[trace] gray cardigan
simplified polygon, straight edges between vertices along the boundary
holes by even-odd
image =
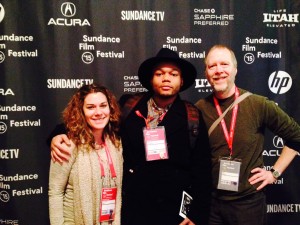
[[[83,149],[77,149],[73,146],[71,158],[62,164],[51,162],[49,181],[49,201],[50,221],[52,225],[71,224],[82,224],[89,225],[100,224],[99,219],[100,197],[102,185],[112,181],[111,177],[106,176],[102,181],[100,174],[100,166],[97,153],[94,149],[88,152]],[[117,194],[117,198],[115,218],[113,225],[120,225],[121,197],[121,190],[123,167],[122,148],[117,149],[109,140],[105,140],[109,149],[117,175],[116,181],[116,185],[118,189]],[[101,149],[100,157],[106,161],[105,149]],[[107,163],[104,163],[105,174],[109,174],[109,167]],[[100,223],[104,225],[109,223]]]

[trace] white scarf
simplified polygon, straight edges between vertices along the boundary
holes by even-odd
[[[73,166],[75,166],[74,181],[74,203],[75,225],[92,225],[99,224],[100,197],[102,185],[99,162],[97,152],[93,150],[88,152],[82,148],[78,150],[77,159]],[[106,140],[106,143],[110,151],[112,158],[116,170],[118,183],[118,192],[119,196],[117,200],[118,204],[114,224],[120,224],[121,185],[122,175],[122,166],[123,160],[118,157],[119,154],[122,158],[122,148],[119,152],[116,148],[111,142],[110,140]],[[105,222],[100,224],[106,224]]]
[[[74,202],[75,224],[78,225],[94,225],[98,223],[98,219],[97,216],[99,211],[101,183],[99,162],[95,151],[86,152],[88,151],[79,150],[78,153],[76,163],[74,164],[75,168],[74,187]]]

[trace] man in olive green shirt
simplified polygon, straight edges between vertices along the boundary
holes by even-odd
[[[271,184],[281,175],[300,150],[300,126],[273,102],[262,96],[252,94],[231,109],[220,122],[212,131],[209,136],[212,159],[212,172],[213,184],[212,201],[210,217],[210,225],[225,224],[261,225],[266,223],[266,205],[265,196],[262,190],[266,185]],[[195,105],[202,111],[206,125],[208,129],[237,98],[248,91],[236,87],[235,82],[235,77],[237,73],[237,62],[233,51],[227,47],[222,45],[216,45],[210,49],[205,60],[206,70],[206,76],[214,91],[212,95],[198,101]],[[274,165],[271,171],[265,170],[262,155],[264,139],[264,131],[267,128],[285,140],[285,144],[280,156]]]

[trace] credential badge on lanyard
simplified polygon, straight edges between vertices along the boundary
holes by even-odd
[[[147,126],[143,128],[143,132],[145,151],[146,159],[147,161],[158,160],[168,159],[169,158],[168,153],[167,144],[164,126],[158,126],[155,128],[150,128],[149,123],[150,118],[145,118],[139,111],[135,111],[136,115],[144,119]],[[160,119],[162,120],[165,114],[163,114]]]
[[[101,194],[99,222],[109,221],[113,221],[115,217],[116,204],[117,198],[117,187],[115,186],[113,187],[102,187]],[[116,186],[116,174],[111,155],[110,154],[109,150],[106,144],[104,143],[107,158],[111,174],[111,176],[115,183],[114,183]],[[101,176],[105,178],[105,172],[103,164],[102,165],[101,161],[99,156],[99,160],[101,172]]]
[[[238,191],[239,183],[241,160],[237,159],[232,160],[231,158],[233,153],[233,142],[235,127],[237,116],[238,109],[238,105],[235,105],[233,109],[229,134],[225,123],[224,117],[221,121],[221,124],[223,132],[229,148],[230,156],[221,158],[220,161],[218,188],[219,189],[233,191]],[[213,98],[215,106],[217,110],[218,115],[220,116],[222,115],[222,111],[218,101],[216,97],[214,96]],[[235,87],[235,98],[236,100],[239,96],[239,91],[237,87]]]

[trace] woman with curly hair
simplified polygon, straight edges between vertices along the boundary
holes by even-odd
[[[67,134],[71,141],[72,149],[72,155],[67,163],[60,163],[51,161],[49,181],[49,208],[51,225],[62,224],[74,224],[87,225],[104,224],[120,225],[121,192],[123,159],[122,156],[122,148],[118,132],[121,113],[116,98],[107,88],[94,84],[83,86],[74,94],[63,112],[63,119],[67,130]]]

